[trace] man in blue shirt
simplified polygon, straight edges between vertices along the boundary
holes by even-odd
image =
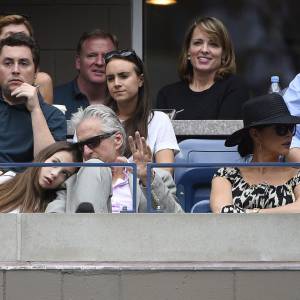
[[[118,45],[117,37],[100,29],[96,29],[92,31],[83,33],[77,45],[77,53],[75,63],[78,74],[77,78],[65,84],[59,86],[54,89],[54,103],[56,104],[65,105],[67,109],[66,114],[66,119],[71,119],[71,115],[76,112],[79,107],[84,108],[91,104],[103,104],[106,96],[106,82],[104,56],[107,52],[117,49]]]
[[[300,74],[297,74],[296,76],[291,82],[285,92],[283,96],[284,99],[291,114],[296,116],[300,116]],[[296,125],[296,133],[292,141],[290,153],[288,156],[288,160],[291,161],[300,162],[300,125]]]
[[[39,62],[39,52],[34,40],[23,33],[16,33],[0,41],[0,123],[0,162],[26,162],[31,161],[36,154],[44,148],[58,140],[66,140],[66,121],[64,115],[57,109],[45,103],[38,92],[38,87],[33,85],[37,73]]]

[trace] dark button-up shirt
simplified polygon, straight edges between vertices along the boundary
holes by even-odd
[[[75,79],[65,84],[55,87],[54,92],[54,104],[66,105],[67,110],[65,114],[67,120],[71,119],[72,114],[76,112],[78,112],[77,111],[79,107],[86,108],[89,104],[89,102],[87,96],[82,93],[79,89],[77,82],[77,78],[75,78]]]
[[[33,135],[31,115],[24,104],[11,105],[4,101],[0,95],[0,162],[29,162],[33,160]],[[62,112],[56,108],[44,102],[41,96],[39,96],[39,100],[41,108],[51,133],[56,141],[65,140],[67,132],[66,119]]]

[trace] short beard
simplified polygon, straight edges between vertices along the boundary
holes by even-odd
[[[7,87],[2,87],[2,94],[4,98],[5,99],[9,101],[9,103],[10,103],[14,105],[26,103],[27,99],[28,98],[23,96],[19,97],[13,96],[11,94],[11,90]]]

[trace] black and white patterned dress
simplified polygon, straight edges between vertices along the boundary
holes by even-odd
[[[300,171],[292,178],[282,185],[272,185],[267,183],[255,184],[251,185],[244,180],[238,168],[225,167],[218,170],[214,176],[215,177],[223,177],[229,180],[232,186],[233,205],[225,206],[222,210],[222,212],[234,212],[243,213],[245,209],[262,208],[271,208],[286,205],[295,201],[294,189],[300,182]]]

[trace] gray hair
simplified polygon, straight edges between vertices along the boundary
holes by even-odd
[[[72,114],[71,122],[76,131],[78,127],[84,120],[93,118],[98,120],[101,122],[102,128],[103,133],[110,133],[114,131],[117,131],[121,133],[123,140],[122,147],[120,148],[122,156],[124,152],[126,145],[126,135],[125,130],[121,122],[118,118],[114,111],[107,106],[100,104],[94,104],[96,105],[91,105],[84,109],[84,110],[80,107],[76,113]]]

